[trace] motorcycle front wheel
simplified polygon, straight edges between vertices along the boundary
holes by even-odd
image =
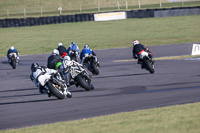
[[[16,61],[13,57],[11,60],[11,64],[13,69],[16,69]]]
[[[61,90],[57,89],[55,85],[49,81],[48,80],[47,86],[50,92],[56,97],[58,98],[56,99],[64,99],[65,98],[65,94],[64,93],[63,94]]]

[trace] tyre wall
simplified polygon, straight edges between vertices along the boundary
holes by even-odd
[[[91,14],[84,14],[66,15],[56,16],[48,17],[30,18],[24,18],[6,19],[0,19],[0,28],[15,27],[34,26],[51,24],[68,23],[68,22],[72,23],[75,22],[94,21],[94,13],[89,13]],[[175,16],[194,15],[200,15],[200,6],[196,6],[198,7],[186,7],[172,8],[154,9],[136,10],[134,10],[126,11],[127,16],[128,20],[130,18],[140,18],[159,17],[168,17]]]

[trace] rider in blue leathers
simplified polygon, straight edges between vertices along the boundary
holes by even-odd
[[[76,57],[76,61],[78,61],[78,57],[80,52],[79,53],[79,48],[76,44],[75,42],[72,42],[70,46],[68,47],[67,52],[68,50],[68,54],[71,58],[71,56],[70,56],[72,52],[77,52]]]
[[[83,64],[85,60],[85,56],[86,54],[90,54],[96,57],[96,55],[93,50],[88,47],[90,46],[86,44],[80,54],[81,64]]]

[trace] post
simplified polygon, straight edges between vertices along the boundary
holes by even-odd
[[[182,6],[184,6],[184,1],[182,0]]]
[[[120,10],[119,2],[117,2],[118,10]]]
[[[98,12],[100,12],[100,4],[98,2]]]
[[[9,9],[7,9],[7,17],[9,17]]]
[[[126,0],[126,8],[128,11],[128,2]]]
[[[58,6],[58,9],[61,16],[62,13],[62,9],[61,4],[59,8]]]
[[[141,0],[138,0],[139,8],[140,9],[141,8],[140,1]]]
[[[160,0],[160,8],[162,8],[162,1]]]
[[[41,6],[41,10],[40,11],[42,16],[43,12],[43,8]]]
[[[24,8],[24,16],[26,16],[26,8]]]
[[[82,12],[81,3],[80,5],[80,12]]]

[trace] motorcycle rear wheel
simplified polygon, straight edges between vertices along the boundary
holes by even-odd
[[[65,97],[65,95],[58,90],[53,84],[54,83],[52,83],[49,81],[48,80],[47,86],[52,94],[56,97],[58,98],[56,99],[64,99]]]
[[[144,60],[144,62],[147,68],[152,75],[155,71],[151,64],[149,60]]]
[[[79,74],[80,75],[77,75],[75,79],[78,84],[87,91],[90,91],[91,89],[91,85],[85,80],[87,79],[83,77]]]
[[[94,61],[93,63],[92,61],[91,65],[93,70],[93,74],[98,75],[99,75],[99,71]]]

